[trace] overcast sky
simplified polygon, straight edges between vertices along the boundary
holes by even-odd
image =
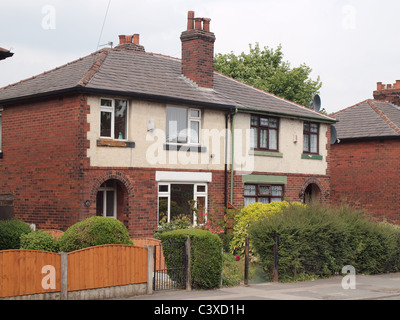
[[[111,0],[0,0],[0,47],[13,50],[15,56],[0,62],[0,87],[28,78],[90,54],[98,49],[98,44],[103,45],[111,41],[118,45],[118,35],[139,33],[141,43],[148,52],[154,52],[181,58],[180,33],[186,29],[187,11],[195,11],[195,16],[211,18],[211,31],[216,34],[215,53],[249,52],[249,44],[259,43],[261,47],[267,46],[274,49],[281,43],[284,57],[294,67],[304,63],[313,68],[312,79],[320,78],[323,84],[321,91],[322,106],[329,112],[334,112],[372,97],[377,82],[393,83],[400,78],[399,60],[400,44],[398,32],[399,24],[400,1],[396,0],[245,0],[145,0],[139,1]],[[110,3],[107,19],[104,18]]]

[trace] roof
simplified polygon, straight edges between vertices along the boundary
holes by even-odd
[[[157,54],[122,50],[117,49],[105,48],[90,55],[34,77],[0,89],[0,104],[4,104],[32,98],[75,91],[100,94],[115,94],[146,99],[154,99],[163,101],[222,108],[237,108],[243,111],[251,110],[289,117],[296,117],[323,122],[334,123],[335,119],[313,110],[278,97],[215,72],[214,77],[214,89],[199,88],[195,83],[184,77],[181,72],[181,60]]]
[[[13,56],[15,54],[13,53],[12,53],[8,50],[0,47],[0,60],[4,60],[5,59]]]
[[[382,138],[384,137],[400,137],[400,107],[399,107],[388,102],[373,100],[366,100],[353,106],[342,110],[334,114],[335,118],[340,121],[335,125],[339,140],[350,139]]]

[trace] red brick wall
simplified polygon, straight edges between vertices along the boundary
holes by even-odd
[[[35,223],[42,228],[57,229],[66,227],[79,216],[80,206],[80,181],[82,174],[83,164],[82,160],[85,153],[86,142],[82,140],[83,131],[88,128],[84,125],[85,109],[85,98],[79,97],[65,97],[57,99],[44,101],[33,101],[28,103],[5,107],[2,113],[3,137],[3,159],[0,159],[0,193],[14,193],[14,209],[15,217],[30,223]]]
[[[353,206],[367,210],[369,213],[379,218],[384,216],[391,221],[400,221],[400,192],[399,188],[400,166],[400,140],[372,140],[371,141],[343,142],[332,146],[332,174],[331,178],[332,198],[333,202],[339,204],[344,201]]]

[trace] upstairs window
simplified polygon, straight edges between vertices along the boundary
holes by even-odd
[[[177,107],[168,106],[166,110],[167,116],[166,121],[167,143],[186,144],[193,144],[198,145],[200,142],[201,114],[201,110],[197,109],[192,109]]]
[[[120,140],[127,140],[128,130],[127,131],[128,111],[128,100],[110,99],[101,99],[100,112],[100,138],[106,138]]]
[[[279,119],[272,117],[261,116],[251,115],[251,148],[253,149],[273,151],[278,151],[278,143]]]
[[[303,138],[303,151],[304,153],[317,154],[319,153],[318,147],[319,143],[319,126],[317,123],[305,122],[304,121]]]

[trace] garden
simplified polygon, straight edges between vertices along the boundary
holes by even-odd
[[[229,210],[223,215],[223,219],[216,219],[216,212],[209,212],[207,221],[196,227],[192,227],[190,218],[182,215],[169,222],[162,221],[154,236],[163,243],[170,241],[184,243],[189,236],[191,243],[191,280],[193,288],[208,289],[221,286],[221,273],[223,286],[233,286],[241,284],[244,280],[246,238],[250,239],[248,253],[249,269],[248,273],[250,281],[260,277],[265,281],[272,281],[274,272],[274,245],[277,249],[279,281],[286,282],[309,280],[328,277],[340,274],[343,267],[347,265],[353,266],[358,274],[376,274],[390,272],[398,272],[400,268],[400,227],[385,221],[377,222],[360,210],[356,210],[344,205],[337,207],[328,207],[317,204],[306,205],[284,201],[267,204],[259,203],[251,204],[241,209]],[[125,226],[117,220],[103,217],[91,217],[75,224],[65,231],[59,239],[44,231],[33,231],[26,223],[16,220],[0,221],[0,250],[21,249],[55,252],[68,252],[104,244],[117,244],[134,245]],[[168,257],[166,264],[172,266],[175,258],[173,252],[163,253]]]

